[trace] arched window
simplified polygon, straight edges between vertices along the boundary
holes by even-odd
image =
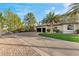
[[[74,30],[74,25],[68,25],[67,30]]]

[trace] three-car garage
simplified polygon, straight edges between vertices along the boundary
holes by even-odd
[[[37,28],[36,31],[39,32],[46,32],[46,28]]]

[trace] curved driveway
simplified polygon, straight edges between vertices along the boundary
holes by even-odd
[[[43,37],[38,35],[37,33],[33,32],[27,32],[25,33],[21,33],[9,34],[5,35],[0,38],[0,55],[10,55],[14,56],[12,55],[21,56],[19,55],[24,56],[29,56],[27,55],[32,56],[41,56],[39,55],[44,56],[54,56],[52,55],[57,56],[73,56],[71,55],[75,56],[79,55],[79,43],[72,42],[60,40],[49,38]]]

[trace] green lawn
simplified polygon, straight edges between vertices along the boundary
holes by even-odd
[[[40,33],[39,35],[47,37],[59,39],[64,40],[76,42],[79,42],[79,35],[75,34],[60,34],[54,33],[56,34],[44,33]]]

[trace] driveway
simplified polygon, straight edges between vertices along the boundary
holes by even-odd
[[[8,56],[12,56],[10,55],[15,56],[13,55],[18,56],[77,56],[78,55],[79,57],[79,43],[72,42],[60,40],[55,39],[51,38],[43,37],[38,35],[38,33],[32,32],[28,32],[24,33],[20,33],[10,34],[4,35],[1,37],[0,38],[0,55],[6,56],[4,55]]]

